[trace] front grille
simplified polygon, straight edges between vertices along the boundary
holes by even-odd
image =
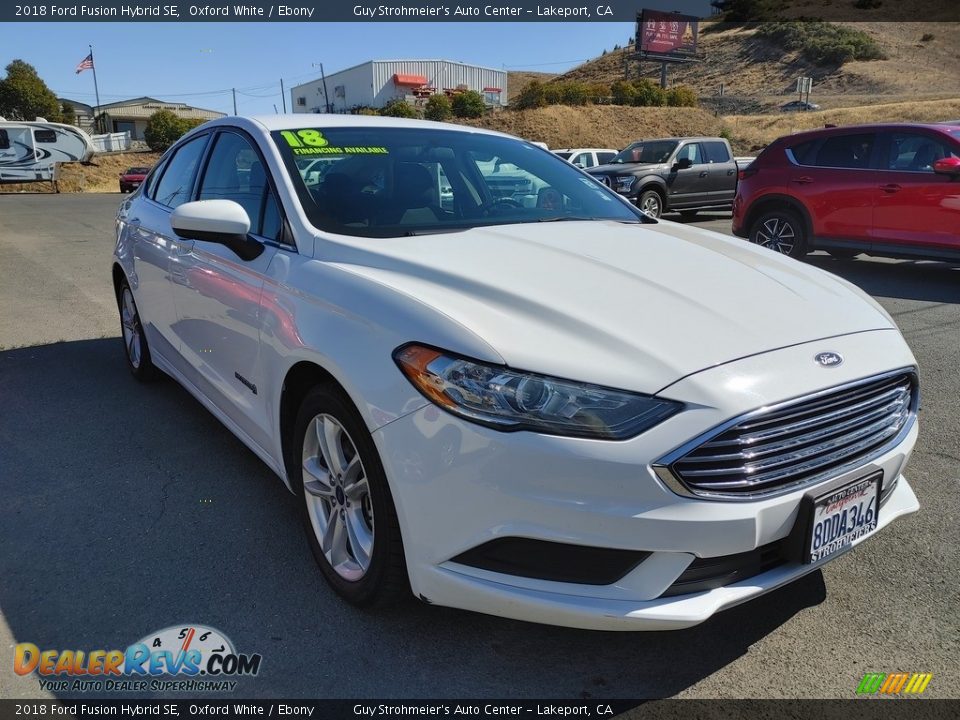
[[[772,494],[815,482],[868,462],[886,450],[908,426],[914,415],[916,404],[916,376],[910,371],[900,371],[754,412],[710,434],[692,449],[666,464],[672,474],[693,494],[704,496],[749,497]]]

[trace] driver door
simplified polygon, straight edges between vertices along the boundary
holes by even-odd
[[[673,165],[685,159],[691,163],[690,167],[671,170],[671,178],[668,182],[668,207],[689,206],[706,203],[709,198],[709,184],[710,166],[706,163],[700,143],[695,143],[684,144],[677,152],[672,161]]]

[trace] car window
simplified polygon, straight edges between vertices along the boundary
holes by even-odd
[[[272,134],[309,220],[320,229],[358,236],[383,238],[425,233],[453,232],[474,227],[548,221],[601,218],[629,222],[646,222],[639,213],[593,179],[586,177],[566,162],[523,141],[495,135],[438,129],[363,127],[309,128],[279,131]],[[321,157],[326,164],[321,175],[313,168]]]
[[[607,152],[598,152],[597,155],[598,162],[601,164],[606,164],[610,162],[615,158],[617,153],[609,151]]]
[[[890,133],[885,136],[886,154],[886,167],[890,170],[933,173],[933,164],[938,160],[945,158],[958,156],[957,152],[953,150],[945,143],[928,135],[916,133]]]
[[[700,164],[704,162],[699,143],[689,143],[680,149],[678,153],[675,161],[678,161],[682,159],[689,159],[692,164]]]
[[[801,165],[814,165],[815,151],[819,144],[817,140],[812,140],[792,146],[787,150],[792,154],[794,161]]]
[[[188,141],[178,149],[168,162],[157,184],[154,198],[157,202],[173,209],[190,200],[195,176],[199,163],[208,140],[208,136],[204,134]]]
[[[573,153],[567,152],[563,152],[557,151],[553,154],[555,154],[559,157],[565,160],[569,160],[572,154]]]
[[[580,153],[570,161],[574,164],[583,167],[593,167],[594,165],[593,159],[591,153]]]
[[[617,163],[634,163],[657,164],[666,163],[678,145],[676,141],[654,141],[633,143],[616,155],[612,162]]]
[[[281,225],[279,209],[268,181],[266,171],[257,152],[246,138],[234,132],[223,132],[218,134],[200,184],[199,199],[223,199],[235,201],[244,208],[250,220],[251,232],[274,240],[278,239]]]
[[[151,172],[145,180],[144,195],[149,198],[153,199],[154,195],[154,191],[158,181],[162,174],[166,166],[167,159],[163,159],[156,164]]]
[[[706,156],[706,162],[711,163],[724,163],[730,161],[730,156],[728,148],[725,143],[717,141],[707,141],[701,144]]]
[[[820,167],[825,167],[859,169],[869,168],[871,154],[875,137],[874,133],[859,133],[848,135],[835,135],[828,138],[821,144],[817,152],[814,164]]]

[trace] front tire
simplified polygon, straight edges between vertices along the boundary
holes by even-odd
[[[663,212],[663,200],[659,193],[655,190],[647,190],[639,196],[636,204],[639,209],[648,215],[654,218],[660,218]]]
[[[299,497],[303,524],[314,557],[328,583],[344,599],[357,606],[386,605],[396,602],[410,593],[398,518],[382,464],[371,436],[358,412],[344,393],[332,385],[318,385],[308,393],[300,408],[294,430],[295,461],[291,480]]]
[[[149,348],[137,307],[127,280],[123,279],[120,284],[118,291],[118,306],[120,315],[122,336],[128,369],[135,378],[142,382],[149,382],[157,379],[160,375],[159,370],[153,365]]]
[[[748,235],[749,241],[793,258],[798,258],[803,256],[808,252],[805,226],[797,213],[787,208],[777,208],[763,213],[753,223]]]

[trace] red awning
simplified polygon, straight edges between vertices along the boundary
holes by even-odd
[[[421,86],[427,84],[427,78],[424,76],[409,74],[404,74],[398,73],[393,76],[393,80],[396,85],[405,86]]]
[[[494,92],[498,93],[502,92],[502,88],[492,87],[486,87],[482,89],[485,92]]]

